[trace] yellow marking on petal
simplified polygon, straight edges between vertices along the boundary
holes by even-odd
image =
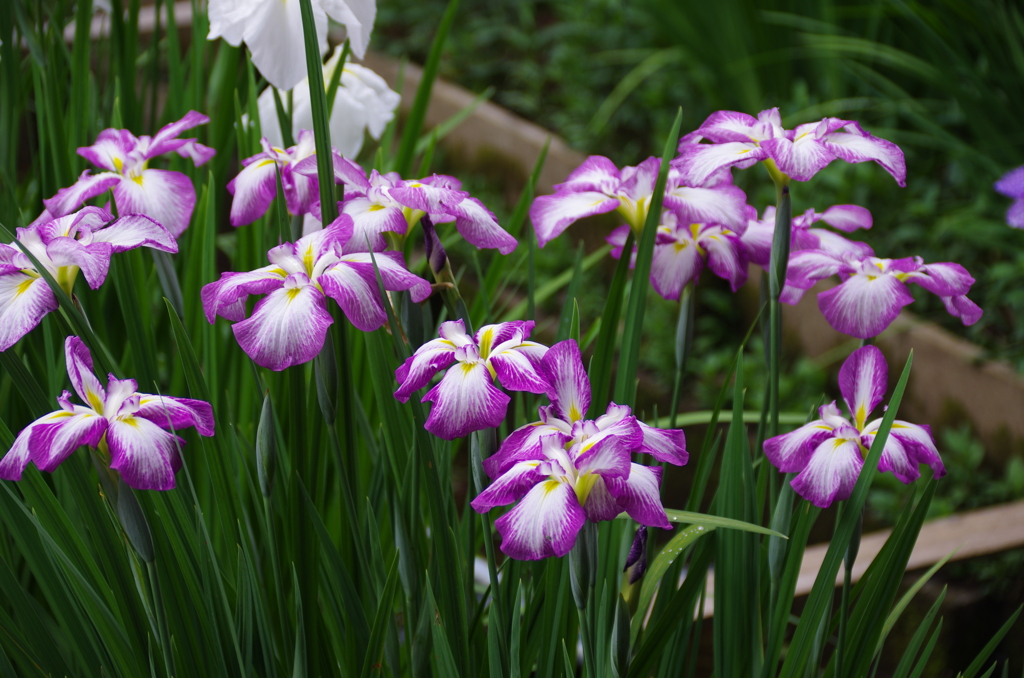
[[[542,486],[545,496],[556,490],[560,484],[557,480],[548,480],[543,482]]]
[[[384,206],[375,204],[369,207],[367,211],[372,212],[379,211],[384,209]]]
[[[270,270],[268,273],[276,274],[284,278],[287,277],[287,272],[282,268],[278,267]]]
[[[258,168],[263,167],[269,164],[273,164],[275,161],[272,159],[264,159],[257,163],[256,167]]]
[[[577,479],[574,487],[580,506],[584,506],[588,498],[590,493],[599,477],[597,474],[587,473],[581,476]]]
[[[861,404],[858,408],[855,416],[856,420],[857,429],[862,430],[865,424],[867,413],[863,404]]]
[[[286,290],[286,295],[287,293],[289,303],[295,299],[299,294],[302,290],[299,288],[291,288]]]
[[[132,176],[131,179],[141,187],[143,184],[143,176],[140,172],[140,174]]]
[[[582,414],[576,404],[575,402],[570,406],[570,410],[569,414],[571,422],[575,422],[582,419]]]
[[[34,279],[30,279],[22,282],[16,287],[15,292],[15,296],[19,296],[24,293],[28,291],[29,287],[34,283]]]
[[[476,364],[472,363],[461,363],[461,368],[463,372],[464,376],[468,376],[473,370]]]
[[[691,223],[689,228],[692,236],[696,240],[700,227],[700,223]]]
[[[135,428],[140,427],[136,418],[132,416],[127,416],[129,417],[122,418],[120,421],[126,424]]]
[[[303,265],[306,270],[307,276],[312,276],[314,260],[313,246],[311,242],[308,246],[306,251],[303,256]]]
[[[480,341],[480,358],[486,358],[489,354],[493,340],[493,329],[489,328],[483,334]]]
[[[87,400],[90,406],[94,411],[98,412],[102,412],[104,409],[104,404],[98,393],[94,393],[91,390],[87,392]]]
[[[833,430],[831,426],[825,425],[817,425],[813,428],[816,428],[829,431]]]
[[[674,242],[674,248],[677,253],[687,248],[688,244],[687,242]]]
[[[115,168],[118,173],[122,173],[123,169],[123,163],[120,158],[114,157],[113,162]]]
[[[51,419],[67,418],[75,415],[75,413],[62,410],[62,411],[52,413],[50,416]]]

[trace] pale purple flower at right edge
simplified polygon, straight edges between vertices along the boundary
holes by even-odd
[[[887,385],[888,367],[880,350],[873,346],[864,346],[850,355],[840,370],[839,385],[853,422],[843,417],[835,402],[821,407],[819,411],[821,418],[788,433],[765,440],[764,450],[768,459],[783,473],[797,473],[791,484],[797,494],[819,507],[826,508],[836,501],[849,498],[882,420],[867,421],[868,417],[884,398]],[[908,484],[920,477],[919,464],[929,465],[935,478],[941,478],[946,472],[928,426],[895,420],[885,444],[878,468],[881,472],[890,471],[903,483]]]
[[[1019,228],[1024,228],[1024,165],[1008,172],[1000,180],[996,182],[994,187],[996,191],[1014,200],[1006,214],[1007,223],[1012,227]]]

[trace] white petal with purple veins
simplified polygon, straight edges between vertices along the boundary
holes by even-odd
[[[176,240],[166,228],[151,218],[140,214],[134,214],[122,217],[114,221],[108,226],[92,233],[93,242],[106,242],[111,244],[113,253],[117,253],[143,246],[171,253],[178,253],[178,246]]]
[[[501,386],[508,390],[542,394],[548,389],[547,380],[539,373],[531,361],[523,354],[513,349],[509,349],[491,355],[488,359],[488,363],[494,369]]]
[[[87,200],[103,193],[117,185],[122,181],[122,177],[118,174],[107,172],[95,174],[90,174],[89,170],[85,170],[73,186],[60,189],[53,197],[43,201],[48,212],[55,218],[69,214],[79,207]]]
[[[450,211],[456,216],[456,228],[465,240],[478,248],[496,249],[503,255],[507,255],[516,249],[518,242],[499,225],[494,214],[475,198],[467,197]]]
[[[480,513],[485,513],[494,507],[507,505],[520,499],[536,484],[546,478],[547,474],[541,467],[547,467],[542,455],[540,459],[526,460],[516,463],[493,482],[471,502],[473,509]]]
[[[597,192],[569,192],[563,191],[556,194],[538,197],[530,207],[530,217],[536,233],[539,246],[542,247],[566,230],[569,225],[582,218],[612,211],[618,208],[620,201]]]
[[[713,223],[725,225],[738,232],[742,232],[747,225],[746,194],[737,187],[727,184],[714,188],[697,188],[686,186],[677,186],[667,191],[664,200],[665,206],[676,210],[682,222],[692,223]]]
[[[29,443],[32,459],[36,466],[42,470],[52,472],[72,453],[82,445],[96,446],[108,428],[108,422],[104,417],[85,407],[75,406],[73,411],[62,410],[47,416],[45,421],[36,421]]]
[[[874,223],[870,211],[865,208],[855,205],[835,205],[825,210],[820,216],[821,220],[833,227],[846,232],[852,232],[860,228],[870,229]]]
[[[904,155],[901,149],[891,142],[874,136],[866,132],[856,123],[850,123],[844,128],[847,132],[834,132],[825,135],[822,140],[831,152],[843,160],[852,163],[875,161],[890,173],[901,187],[906,186],[906,167]]]
[[[644,466],[632,462],[628,477],[611,479],[606,481],[610,493],[616,497],[621,508],[632,518],[641,524],[670,530],[672,526],[668,519],[661,501],[660,494],[661,468]]]
[[[258,302],[250,319],[236,323],[232,328],[240,347],[259,365],[277,371],[312,360],[322,349],[326,333],[333,320],[326,308],[326,301],[323,294],[312,285],[292,286],[287,283],[284,287],[273,292]]]
[[[765,454],[771,463],[784,473],[800,472],[806,467],[814,451],[823,441],[832,437],[833,433],[833,428],[820,419],[811,422],[789,433],[779,435],[765,440],[764,445]]]
[[[111,455],[110,468],[119,471],[126,484],[136,489],[169,490],[175,487],[174,474],[182,465],[176,444],[183,443],[176,436],[165,431],[149,420],[139,417],[129,416],[111,421],[107,434],[107,442]]]
[[[162,428],[169,430],[179,431],[184,428],[195,427],[201,435],[208,437],[214,435],[214,423],[212,407],[205,401],[139,393],[140,398],[139,407],[135,414],[140,417],[148,419]]]
[[[721,169],[733,166],[742,168],[749,167],[767,157],[767,152],[752,142],[736,142],[687,145],[673,162],[673,166],[679,170],[684,182],[689,185],[702,185],[714,174]]]
[[[688,453],[686,448],[684,432],[680,429],[662,429],[649,426],[643,422],[637,421],[643,434],[643,442],[640,451],[650,454],[658,461],[670,463],[678,466],[685,465],[688,460]]]
[[[881,402],[884,397],[888,383],[888,366],[882,353],[877,347],[869,345],[857,349],[846,359],[839,372],[839,387],[845,401],[854,421],[854,425],[859,431],[863,431],[869,415]]]
[[[56,297],[42,278],[34,278],[19,272],[0,276],[0,351],[4,351],[12,346],[35,327],[47,313],[57,309],[58,303]]]
[[[583,365],[579,345],[573,340],[566,340],[556,344],[547,351],[541,362],[541,369],[548,384],[547,396],[560,412],[564,420],[570,423],[583,419],[589,409],[591,401],[591,385]]]
[[[502,536],[501,551],[509,557],[521,560],[536,560],[548,557],[561,557],[567,555],[574,544],[578,533],[586,520],[584,511],[579,505],[575,492],[567,484],[548,479],[535,485],[513,509],[495,522],[496,529]]]
[[[145,169],[139,176],[121,181],[114,189],[114,196],[120,214],[142,214],[153,219],[162,225],[176,238],[180,236],[188,226],[196,200],[195,191],[191,181],[186,175],[179,172],[151,169]]]
[[[452,440],[482,429],[497,427],[504,418],[510,398],[493,385],[489,371],[482,362],[474,363],[455,364],[448,369],[440,383],[424,396],[423,401],[434,403],[424,427],[430,432],[446,440]]]
[[[850,495],[863,466],[859,443],[853,440],[829,439],[821,443],[814,451],[808,464],[794,479],[791,484],[798,494],[820,508],[826,508],[837,500],[846,500]]]
[[[283,286],[288,273],[278,265],[270,265],[253,271],[236,273],[232,272],[223,273],[218,281],[205,285],[200,292],[206,318],[212,324],[218,314],[231,321],[242,321],[245,317],[245,302],[250,294],[265,294]]]
[[[353,325],[363,331],[373,331],[385,323],[387,319],[372,266],[364,263],[342,261],[317,279],[326,294],[335,299]]]
[[[576,192],[588,191],[609,194],[613,192],[620,182],[620,174],[618,169],[612,161],[605,156],[590,156],[578,167],[569,174],[565,182],[554,187],[557,192],[567,191]]]
[[[704,265],[704,259],[699,252],[696,243],[689,239],[656,245],[651,264],[651,283],[660,296],[670,301],[678,300],[684,286],[697,279]]]
[[[402,402],[406,402],[412,393],[426,385],[436,373],[451,364],[455,358],[455,344],[443,338],[430,341],[418,348],[396,371],[396,379],[400,386],[393,395]]]
[[[236,227],[252,223],[268,210],[277,192],[277,162],[268,156],[246,165],[227,185],[227,189],[233,196],[230,212],[230,224]]]
[[[763,141],[761,145],[775,162],[781,172],[797,181],[808,181],[819,171],[829,164],[836,157],[815,136],[813,130],[801,129],[809,126],[813,129],[816,124],[798,126],[796,139],[778,138]]]
[[[902,282],[891,275],[870,276],[865,274],[855,274],[843,283],[818,295],[819,307],[826,319],[836,330],[857,338],[867,338],[876,336],[886,329],[898,315],[903,306],[912,303],[913,299]]]

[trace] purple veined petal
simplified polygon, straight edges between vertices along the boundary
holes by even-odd
[[[216,155],[216,150],[212,148],[199,143],[194,139],[189,139],[174,151],[181,157],[191,159],[194,165],[198,167],[206,163]]]
[[[764,451],[766,456],[773,465],[784,473],[793,473],[803,471],[815,450],[819,445],[833,436],[833,428],[820,419],[804,425],[794,431],[767,439],[764,443]]]
[[[109,128],[99,132],[95,145],[77,148],[77,154],[97,166],[113,172],[120,172],[140,141],[129,131]]]
[[[670,302],[678,300],[685,285],[699,278],[704,265],[704,259],[699,252],[696,243],[688,239],[684,239],[665,244],[656,245],[652,259],[650,280],[657,293]]]
[[[451,210],[456,217],[456,228],[465,240],[479,249],[496,249],[503,255],[507,255],[516,249],[518,241],[499,226],[495,215],[476,198],[468,197]]]
[[[44,416],[30,424],[18,434],[12,446],[5,456],[0,461],[0,479],[15,481],[21,480],[24,471],[32,457],[29,447],[29,441],[36,424],[46,423],[48,419],[56,415],[64,416],[66,412],[62,409]]]
[[[613,211],[619,207],[620,199],[610,198],[600,192],[569,192],[563,191],[553,195],[541,196],[535,199],[530,209],[530,217],[536,233],[539,246],[542,247],[565,231],[571,224],[582,218]]]
[[[848,261],[843,258],[821,250],[801,250],[791,254],[788,266],[786,283],[803,289],[808,289],[818,281],[842,273],[851,273],[855,271]]]
[[[731,290],[735,292],[747,281],[748,269],[745,253],[738,235],[721,233],[720,229],[715,229],[715,232],[700,235],[697,242],[708,251],[707,265],[717,276],[726,280],[730,283]]]
[[[345,247],[347,252],[352,251],[359,252],[368,251],[368,246],[376,251],[387,245],[382,233],[394,232],[405,236],[408,229],[408,223],[401,209],[380,205],[364,197],[355,197],[345,201],[342,207],[342,213],[352,216],[354,224],[354,233]]]
[[[405,207],[422,211],[429,214],[445,213],[454,215],[454,209],[469,195],[463,191],[447,188],[443,181],[436,184],[413,180],[403,182],[389,190],[390,197]]]
[[[863,431],[869,415],[883,400],[888,384],[888,367],[882,352],[876,346],[868,345],[855,350],[845,361],[839,372],[839,388],[858,431]]]
[[[937,449],[929,426],[912,424],[901,420],[894,420],[890,435],[900,440],[904,447],[915,461],[915,464],[922,463],[928,465],[931,469],[935,478],[941,478],[947,473]]]
[[[301,271],[312,269],[314,278],[318,273],[317,268],[321,266],[320,261],[325,255],[338,253],[351,238],[354,231],[354,225],[350,215],[340,214],[336,219],[324,228],[314,230],[300,238],[294,245],[294,252],[296,256],[302,263]]]
[[[638,202],[644,199],[649,199],[653,194],[660,168],[661,160],[655,157],[649,157],[634,167],[625,167],[620,173],[620,184],[616,192],[631,200]]]
[[[32,460],[38,468],[51,473],[72,453],[82,445],[97,446],[108,427],[108,422],[103,416],[85,407],[75,406],[73,411],[62,410],[51,414],[36,422],[28,443]]]
[[[561,419],[571,424],[584,418],[590,406],[591,400],[591,385],[582,361],[580,350],[576,340],[566,340],[553,345],[546,353],[541,362],[541,370],[548,384],[547,395],[557,409]]]
[[[628,477],[620,478],[610,478],[606,480],[609,492],[617,498],[619,505],[629,516],[640,524],[671,530],[672,526],[668,519],[661,501],[660,488],[662,469],[658,467],[649,467],[632,462]]]
[[[491,355],[487,362],[493,368],[502,387],[508,390],[542,394],[549,388],[547,381],[525,355],[511,348]]]
[[[271,265],[247,272],[227,272],[222,274],[220,280],[204,285],[201,291],[201,297],[206,318],[212,324],[218,314],[231,321],[240,321],[245,319],[245,303],[250,294],[266,294],[282,287],[287,276],[287,272],[277,265]]]
[[[506,343],[514,340],[513,345],[518,345],[526,338],[528,338],[534,326],[534,321],[510,321],[508,322],[491,324],[480,327],[474,335],[474,341],[480,348],[481,355],[486,356],[498,348]]]
[[[583,508],[588,520],[595,523],[613,519],[621,513],[622,509],[617,498],[610,493],[608,486],[603,477],[599,475],[588,477],[593,478],[592,483],[586,498]]]
[[[766,208],[764,217],[760,220],[752,219],[748,221],[747,228],[741,237],[741,242],[745,250],[748,261],[756,264],[766,269],[770,264],[770,256],[772,241],[774,233],[774,207]],[[793,229],[794,237],[799,229]]]
[[[88,206],[61,217],[53,217],[41,221],[25,230],[36,232],[43,243],[47,243],[53,238],[65,236],[74,237],[83,237],[88,233],[93,233],[115,218],[106,208]]]
[[[471,502],[473,509],[479,513],[486,513],[495,507],[508,505],[522,498],[532,487],[546,478],[548,474],[544,469],[546,460],[542,455],[536,459],[520,461],[516,463],[492,483]]]
[[[289,286],[294,277],[290,276],[284,287],[273,292],[258,302],[251,317],[231,327],[240,346],[258,365],[277,371],[312,360],[322,349],[328,327],[334,322],[327,309],[324,294],[313,285]]]
[[[920,473],[917,460],[912,452],[904,443],[904,439],[896,434],[895,421],[892,430],[885,443],[878,467],[881,472],[891,471],[903,484],[909,484],[920,477]],[[878,419],[867,426],[867,428],[862,436],[862,443],[866,450],[873,444],[882,419]],[[935,458],[939,457],[936,450]],[[926,435],[930,443],[930,436]]]
[[[822,442],[813,452],[807,465],[794,479],[791,484],[797,494],[821,508],[827,508],[835,501],[849,498],[863,465],[858,441],[835,438],[830,438]]]
[[[865,274],[856,274],[837,286],[818,295],[818,305],[826,319],[837,331],[862,339],[876,336],[886,329],[898,315],[903,306],[912,303],[913,299],[903,283],[891,275],[869,276]]]
[[[432,340],[424,344],[397,369],[395,374],[399,387],[394,393],[395,398],[403,402],[407,402],[412,393],[428,384],[435,374],[449,366],[455,359],[455,345],[446,339],[441,338]]]
[[[583,477],[587,474],[598,474],[606,479],[617,478],[624,478],[630,474],[630,454],[631,450],[629,445],[612,437],[605,439],[604,444],[596,445],[579,454],[572,460],[580,476],[577,486],[582,482]],[[545,445],[560,447],[558,439],[550,436],[543,441]]]
[[[940,297],[947,311],[952,315],[961,319],[964,325],[968,326],[977,322],[981,317],[983,313],[982,309],[976,304],[964,295],[949,297]]]
[[[567,433],[556,426],[542,421],[528,424],[517,429],[507,436],[497,451],[483,462],[483,468],[490,478],[498,478],[516,463],[524,460],[540,458],[544,456],[542,451],[543,439],[549,436],[556,436],[563,445],[568,439]]]
[[[1016,199],[1024,198],[1024,166],[1011,170],[1003,175],[994,185],[994,189],[1005,196]]]
[[[524,356],[529,360],[535,371],[541,374],[541,362],[550,348],[537,342],[529,341],[525,341],[512,348],[518,353]]]
[[[110,243],[113,252],[118,253],[139,247],[148,247],[171,253],[178,253],[178,246],[176,240],[165,227],[151,218],[140,214],[129,214],[119,218],[106,227],[92,232],[92,243],[103,242]]]
[[[57,309],[58,305],[56,297],[42,278],[33,278],[19,271],[0,276],[0,351],[5,351],[36,327],[46,314]]]
[[[792,141],[786,138],[773,138],[761,142],[761,146],[775,162],[779,170],[796,181],[808,181],[819,171],[829,164],[836,156],[815,136],[813,128],[818,126],[816,122],[809,125],[801,125],[795,130],[797,137]],[[812,127],[809,131],[800,128]]]
[[[302,215],[310,213],[311,205],[319,200],[319,186],[317,178],[297,174],[291,166],[286,166],[282,172],[282,188],[284,192],[288,213],[295,215]]]
[[[127,485],[140,490],[169,490],[175,487],[175,473],[182,465],[177,446],[185,441],[166,431],[147,419],[140,417],[128,416],[111,420],[106,439],[111,455],[110,469],[118,470]]]
[[[504,418],[511,398],[493,385],[489,371],[484,363],[467,363],[455,364],[449,368],[440,382],[423,397],[423,402],[432,402],[433,406],[424,426],[429,432],[445,440],[453,440],[482,429],[498,427]]]
[[[583,526],[586,519],[584,510],[580,507],[575,493],[569,485],[552,480],[546,480],[534,486],[514,508],[495,522],[495,527],[502,537],[501,550],[506,556],[520,560],[537,560],[547,557],[563,557],[572,549],[579,531]]]
[[[464,321],[460,319],[452,321],[444,321],[439,327],[439,336],[451,342],[457,347],[462,347],[470,344],[474,344],[475,340],[466,333]]]
[[[145,156],[148,159],[169,152],[177,150],[184,143],[195,140],[181,140],[177,138],[184,132],[197,126],[205,124],[210,121],[209,117],[191,109],[178,121],[167,124],[154,135],[150,143]]]
[[[317,279],[325,294],[335,300],[353,325],[363,331],[372,331],[380,327],[388,320],[380,296],[373,268],[370,264],[342,261],[335,265]]]
[[[122,178],[119,174],[104,172],[96,174],[90,174],[89,170],[85,170],[80,176],[76,183],[69,187],[60,189],[53,197],[43,201],[47,211],[55,218],[68,215],[88,200],[105,192],[121,182]]]
[[[245,166],[227,185],[227,189],[233,196],[230,212],[230,224],[236,227],[252,223],[268,210],[277,192],[277,163],[273,159],[265,157]]]
[[[678,169],[684,183],[693,186],[703,185],[712,176],[724,168],[733,167],[746,168],[768,157],[767,151],[751,142],[735,142],[709,144],[691,144],[680,148],[680,154],[672,163]]]
[[[594,155],[589,157],[578,167],[572,171],[564,182],[555,186],[556,192],[594,192],[610,194],[617,188],[620,182],[620,172],[614,163],[606,157]]]
[[[340,156],[340,154],[334,153],[332,156],[336,180],[341,182],[348,186],[352,186],[364,191],[372,187],[363,168],[353,161]],[[315,155],[309,158],[300,162],[295,171],[300,171],[299,167],[309,164],[315,176],[316,172]]]
[[[817,241],[817,246],[809,249],[819,249],[840,259],[849,256],[856,259],[862,259],[873,257],[874,253],[871,247],[864,242],[852,241],[838,234],[826,229],[813,228],[801,231]],[[797,229],[794,229],[794,241],[797,237]]]
[[[358,262],[372,265],[375,262],[386,290],[393,291],[400,291],[409,290],[412,301],[419,304],[430,296],[432,291],[430,283],[424,279],[408,271],[405,265],[401,252],[388,251],[374,253],[371,261],[371,253],[363,252],[346,253],[340,258],[344,262]]]
[[[680,222],[691,223],[713,223],[725,225],[741,234],[747,225],[746,196],[741,189],[730,184],[724,184],[714,188],[698,188],[686,186],[677,186],[667,191],[664,200],[665,206],[673,209],[678,213]]]
[[[109,243],[102,242],[85,245],[70,237],[59,237],[51,240],[46,246],[46,254],[57,267],[75,266],[79,267],[90,288],[97,289],[104,281],[108,272],[112,247]]]
[[[113,375],[109,375],[106,389],[107,397],[104,407],[104,414],[109,418],[125,415],[134,414],[138,408],[141,398],[137,395],[138,385],[134,379],[117,380]]]
[[[842,127],[846,132],[830,132],[821,139],[828,149],[841,159],[851,163],[875,161],[891,174],[901,187],[906,186],[906,166],[903,152],[896,144],[874,136],[863,130],[857,122],[851,122]]]
[[[745,113],[733,111],[716,111],[709,116],[694,133],[718,144],[729,142],[750,142],[757,134],[758,120]],[[679,152],[683,151],[683,142],[680,142]]]
[[[151,169],[146,169],[137,177],[121,181],[114,189],[114,196],[120,213],[129,214],[143,214],[152,218],[166,228],[176,238],[180,236],[188,226],[196,200],[195,191],[191,181],[186,175],[179,172]]]
[[[78,336],[66,337],[65,347],[66,370],[70,379],[72,386],[81,399],[98,413],[103,413],[107,395],[102,383],[95,375],[90,350]]]
[[[605,239],[610,244],[614,246],[610,253],[613,258],[618,259],[620,258],[629,234],[632,231],[628,225],[622,225],[613,230]],[[634,263],[631,262],[631,269]],[[634,247],[634,253],[636,248]]]
[[[163,429],[179,431],[186,428],[194,426],[201,435],[208,437],[213,436],[215,431],[215,424],[211,405],[206,401],[140,393],[139,409],[135,412],[136,416],[148,419]]]
[[[975,280],[964,267],[958,264],[949,262],[928,264],[906,277],[907,283],[915,283],[927,290],[939,296],[960,296],[968,293]]]
[[[670,463],[679,466],[685,465],[688,461],[688,453],[686,449],[685,434],[681,429],[662,429],[649,426],[638,419],[638,423],[643,435],[642,446],[636,451],[651,454],[657,461]]]
[[[844,232],[852,232],[858,229],[870,229],[873,224],[873,217],[868,209],[855,205],[835,205],[828,208],[820,215],[820,219],[829,225]]]

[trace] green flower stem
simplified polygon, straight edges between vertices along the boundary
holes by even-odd
[[[578,612],[580,625],[580,631],[583,643],[586,674],[589,678],[597,678],[596,661],[596,648],[594,634],[594,603],[598,565],[598,533],[596,524],[587,520],[577,536],[577,540],[569,554],[571,588]]]
[[[688,284],[683,288],[680,298],[680,310],[676,329],[675,346],[676,371],[674,380],[671,404],[670,428],[676,428],[678,409],[678,403],[681,383],[692,347],[693,339],[695,304],[695,289],[696,285],[695,281]]]

